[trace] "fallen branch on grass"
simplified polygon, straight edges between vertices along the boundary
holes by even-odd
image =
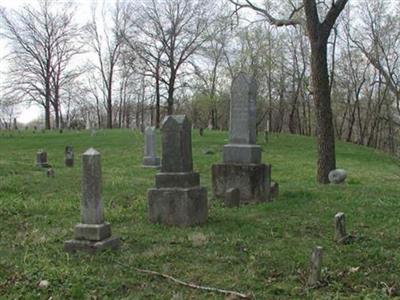
[[[178,279],[166,274],[161,273],[154,271],[144,269],[134,268],[137,272],[148,274],[165,278],[170,280],[178,284],[195,289],[205,290],[205,291],[221,293],[227,295],[231,295],[236,296],[241,299],[251,299],[251,297],[245,294],[234,291],[226,290],[212,287],[204,286],[197,285],[192,283],[188,283]],[[120,263],[118,263],[121,265],[126,266]]]

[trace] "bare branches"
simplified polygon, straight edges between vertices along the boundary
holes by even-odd
[[[330,32],[341,12],[342,12],[348,1],[349,0],[335,0],[337,1],[332,0],[332,4],[323,22],[324,29],[329,37]]]
[[[293,5],[293,9],[292,11],[287,19],[279,19],[274,17],[270,14],[268,10],[265,9],[255,5],[249,0],[245,0],[245,4],[235,0],[229,0],[231,3],[235,5],[235,9],[234,13],[237,13],[240,9],[245,8],[250,8],[266,17],[267,21],[272,25],[279,27],[284,26],[294,26],[298,25],[302,23],[300,19],[296,19],[294,18],[295,14],[303,8],[303,6],[297,7],[294,6],[293,2],[291,2],[292,7]]]

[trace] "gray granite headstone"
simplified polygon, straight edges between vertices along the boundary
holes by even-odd
[[[99,152],[91,148],[82,155],[82,187],[81,210],[81,222],[75,226],[75,239],[65,242],[64,249],[70,252],[74,252],[79,250],[93,253],[94,252],[108,248],[115,249],[119,248],[120,239],[111,236],[111,225],[104,220],[104,211],[101,192],[102,192],[102,186],[101,157]]]
[[[36,166],[41,167],[49,167],[48,161],[47,158],[47,152],[42,150],[39,150],[36,155]]]
[[[169,116],[164,119],[162,125],[162,161],[161,172],[190,172],[193,170],[192,155],[191,132],[191,125],[186,116],[184,115],[176,115],[172,116]]]
[[[271,182],[271,166],[261,162],[261,147],[256,144],[256,106],[257,84],[255,78],[245,73],[240,73],[232,80],[231,91],[230,114],[229,143],[223,146],[223,162],[221,163],[212,165],[212,184],[214,197],[219,198],[229,198],[231,194],[226,194],[226,191],[232,188],[237,188],[240,192],[240,203],[257,202],[263,202],[271,200],[270,186]]]
[[[87,112],[86,119],[86,127],[85,125],[86,130],[90,130],[91,128],[90,114],[91,113]]]
[[[71,145],[67,145],[65,148],[65,166],[69,167],[73,167],[74,163],[74,156],[73,147]]]
[[[147,127],[145,131],[145,142],[144,153],[143,166],[146,167],[156,168],[160,167],[160,158],[156,156],[156,132],[155,127]]]
[[[257,84],[254,78],[244,73],[239,73],[232,82],[231,91],[230,117],[229,144],[224,146],[223,159],[225,163],[261,163],[261,147],[256,144],[256,104]]]
[[[159,223],[167,225],[184,226],[200,225],[206,222],[208,214],[207,197],[207,192],[205,188],[200,186],[200,177],[198,173],[193,171],[191,136],[191,126],[189,120],[183,115],[170,115],[165,118],[162,123],[162,161],[161,172],[156,175],[156,187],[148,190],[149,217],[151,222],[155,223]]]

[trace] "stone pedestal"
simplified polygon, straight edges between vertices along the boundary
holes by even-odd
[[[200,186],[200,177],[198,173],[193,171],[191,139],[191,128],[190,123],[185,116],[167,116],[164,120],[162,126],[162,161],[161,172],[156,175],[154,188],[148,190],[148,198],[149,218],[152,223],[158,223],[166,225],[183,226],[187,226],[200,225],[206,222],[208,215],[207,193],[206,188]]]
[[[243,164],[222,163],[212,165],[212,184],[214,197],[224,199],[226,191],[232,188],[237,188],[240,192],[240,203],[265,202],[271,201],[270,192],[270,177],[271,169],[269,165],[263,164]]]
[[[228,144],[223,146],[223,161],[226,163],[237,163],[239,162],[245,164],[255,164],[260,163],[261,159],[261,148],[259,145],[243,144]]]
[[[208,216],[207,193],[207,189],[203,187],[197,186],[182,188],[176,187],[148,189],[148,200],[150,221],[153,223],[158,223],[167,225],[186,226],[200,225],[205,223]]]
[[[143,162],[142,166],[146,168],[152,168],[159,169],[160,167],[160,159],[159,157],[145,156],[144,155]]]

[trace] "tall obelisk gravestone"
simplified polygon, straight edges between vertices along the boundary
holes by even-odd
[[[156,156],[156,135],[155,128],[153,127],[147,127],[145,131],[145,143],[144,152],[143,167],[154,168],[159,168],[160,166],[160,158]]]
[[[223,149],[223,163],[212,165],[212,177],[213,193],[216,198],[223,198],[227,190],[231,188],[238,188],[240,191],[240,203],[270,201],[270,185],[271,169],[269,165],[261,163],[261,147],[256,144],[256,104],[257,84],[254,78],[244,73],[239,73],[233,81],[231,88],[230,123],[229,142]]]
[[[118,249],[120,242],[119,238],[111,237],[111,225],[104,220],[104,212],[101,193],[102,188],[101,175],[101,160],[100,153],[91,148],[82,155],[82,168],[83,172],[82,177],[81,221],[82,222],[75,226],[74,234],[75,240],[66,241],[64,245],[64,249],[69,252],[84,251],[93,253],[107,248]]]
[[[149,217],[151,222],[169,225],[184,226],[199,225],[205,223],[208,215],[207,196],[206,188],[200,186],[200,177],[198,173],[193,171],[191,136],[191,124],[185,115],[172,115],[167,117],[163,120],[162,127],[162,149],[161,172],[156,174],[155,183],[156,187],[148,190]]]

